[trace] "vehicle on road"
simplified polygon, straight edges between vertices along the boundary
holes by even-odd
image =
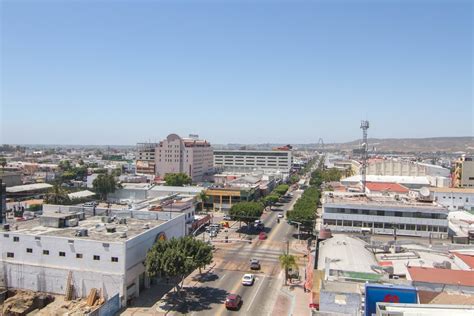
[[[238,310],[241,306],[243,302],[242,303],[242,298],[240,295],[236,294],[230,294],[226,297],[225,306],[226,308],[230,310]]]
[[[228,221],[222,221],[221,220],[220,225],[225,228],[229,228],[230,226]]]
[[[251,259],[250,262],[250,269],[253,270],[260,270],[261,267],[258,259]]]
[[[255,279],[253,274],[245,274],[242,278],[242,285],[248,286],[252,286],[254,283]]]
[[[267,239],[267,234],[264,232],[260,232],[259,235],[259,240],[263,240]]]
[[[216,237],[217,235],[217,231],[213,230],[211,230],[209,234],[211,238],[212,237]]]
[[[222,218],[225,220],[232,220],[232,217],[230,215],[226,215]]]
[[[284,217],[283,213],[280,213],[276,216],[279,218],[283,218]]]
[[[85,207],[93,207],[98,205],[98,203],[94,201],[90,202],[86,202],[82,205]]]

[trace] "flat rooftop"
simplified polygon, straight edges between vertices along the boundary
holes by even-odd
[[[411,208],[423,210],[436,211],[448,213],[449,211],[445,208],[439,205],[430,202],[430,203],[417,202],[416,200],[408,198],[401,198],[397,199],[392,196],[385,196],[345,192],[329,192],[324,195],[323,204],[352,205],[376,206],[381,207]]]
[[[119,224],[118,219],[109,223],[102,223],[102,216],[92,216],[78,222],[78,226],[74,227],[59,228],[42,226],[39,218],[23,221],[10,221],[10,233],[18,233],[37,236],[51,236],[68,238],[73,239],[79,239],[114,242],[123,242],[132,238],[144,232],[149,229],[156,227],[167,221],[152,219],[147,220],[132,218],[126,218],[126,224]],[[88,236],[80,237],[75,236],[77,229],[88,229]],[[115,227],[116,232],[112,233],[107,232],[107,227]],[[48,214],[47,217],[59,217],[66,214]],[[127,237],[123,238],[121,236],[125,232]],[[144,227],[148,224],[148,228]]]
[[[15,193],[32,191],[39,190],[43,190],[48,189],[53,187],[52,185],[45,183],[37,183],[33,184],[21,185],[17,186],[7,187],[6,190],[7,193]]]

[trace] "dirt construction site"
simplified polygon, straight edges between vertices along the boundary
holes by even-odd
[[[0,316],[21,316],[25,315],[38,316],[61,316],[65,315],[76,316],[88,314],[94,310],[103,303],[103,300],[98,292],[92,293],[86,298],[65,301],[65,295],[54,295],[45,293],[22,290],[0,290]]]

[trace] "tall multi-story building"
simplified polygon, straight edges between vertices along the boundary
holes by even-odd
[[[182,138],[175,134],[171,134],[157,145],[155,152],[156,175],[163,177],[169,173],[184,173],[191,177],[193,181],[202,181],[206,175],[209,175],[213,169],[213,149],[208,141],[199,139],[195,134],[188,138]]]
[[[154,175],[156,171],[155,170],[155,150],[158,144],[154,143],[137,143],[136,166],[136,174],[145,174]]]
[[[258,170],[277,170],[283,173],[289,173],[292,166],[292,152],[290,149],[282,150],[214,150],[214,166],[217,168],[223,168],[227,170],[240,171],[257,169]]]
[[[467,157],[464,155],[455,162],[453,178],[453,187],[474,187],[474,161],[472,157]]]

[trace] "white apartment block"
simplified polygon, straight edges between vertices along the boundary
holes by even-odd
[[[430,193],[430,199],[435,202],[447,208],[451,211],[463,210],[467,210],[469,211],[474,209],[474,189],[462,188],[428,188]]]
[[[214,150],[214,166],[217,168],[223,168],[227,170],[235,170],[277,170],[283,173],[289,173],[292,166],[292,150]]]
[[[432,203],[422,203],[413,201],[406,198],[398,199],[394,197],[382,196],[370,196],[358,193],[353,194],[328,192],[324,194],[323,203],[323,225],[327,225],[332,231],[353,232],[361,232],[365,230],[369,230],[375,234],[394,234],[410,236],[441,238],[446,238],[448,233],[448,215],[449,211],[445,208]]]
[[[64,295],[66,293],[68,276],[72,275],[73,297],[86,297],[92,288],[101,289],[107,299],[119,293],[123,307],[129,298],[135,297],[150,284],[145,274],[144,261],[148,250],[158,238],[184,237],[185,231],[184,214],[164,214],[160,212],[126,211],[113,211],[109,216],[86,216],[84,212],[50,213],[46,212],[42,217],[20,222],[12,222],[9,227],[0,232],[0,287],[46,292]]]
[[[191,177],[193,181],[202,181],[204,177],[212,172],[213,168],[213,149],[209,142],[195,138],[182,138],[175,134],[170,134],[166,139],[160,142],[156,148],[155,154],[156,170],[156,174],[162,178],[169,173],[184,173]]]

